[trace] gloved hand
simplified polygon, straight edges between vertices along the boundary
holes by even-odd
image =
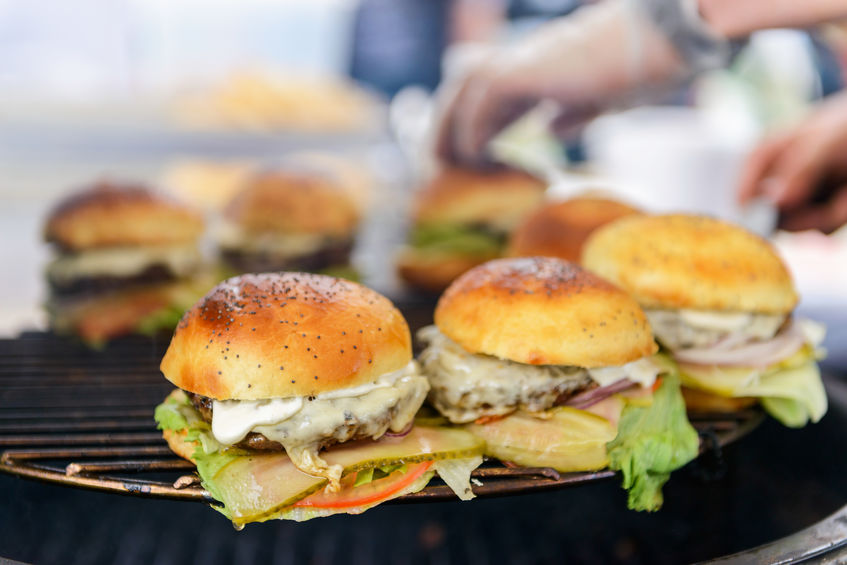
[[[818,107],[810,116],[793,128],[765,139],[749,156],[742,172],[739,190],[739,198],[743,204],[756,196],[763,196],[773,201],[781,211],[779,226],[789,230],[819,229],[828,234],[847,222],[847,103],[847,92],[832,97]]]
[[[636,102],[647,86],[655,87],[685,76],[691,72],[693,48],[682,54],[679,45],[697,43],[679,35],[687,29],[679,21],[682,17],[681,0],[608,0],[600,4],[583,8],[571,15],[546,24],[517,44],[502,49],[488,57],[456,84],[447,84],[440,96],[440,115],[436,122],[435,151],[441,159],[472,166],[485,165],[491,158],[485,153],[488,142],[507,125],[543,99],[551,99],[559,103],[560,113],[553,126],[560,132],[579,126],[610,106]]]

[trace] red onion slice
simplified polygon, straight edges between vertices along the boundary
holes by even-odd
[[[697,365],[711,365],[731,367],[740,367],[763,368],[788,358],[799,350],[806,342],[805,336],[793,322],[771,340],[754,342],[732,348],[728,348],[724,342],[708,348],[696,348],[674,351],[674,357],[680,362]]]
[[[625,378],[604,387],[600,387],[591,389],[578,394],[567,400],[563,405],[580,409],[584,409],[603,400],[608,397],[636,385],[633,381]]]

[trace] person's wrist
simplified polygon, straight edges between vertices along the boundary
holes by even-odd
[[[631,0],[653,25],[656,31],[670,42],[691,71],[698,71],[721,67],[726,64],[732,53],[732,45],[726,36],[717,30],[704,19],[699,0]]]
[[[728,39],[738,39],[746,37],[756,29],[752,23],[762,18],[759,13],[761,6],[757,8],[754,3],[735,0],[697,0],[696,4],[703,21],[717,34]]]

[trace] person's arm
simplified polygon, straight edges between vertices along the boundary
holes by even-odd
[[[749,156],[743,169],[739,189],[740,200],[744,203],[757,196],[763,196],[774,202],[781,212],[780,227],[791,230],[818,229],[828,233],[847,223],[847,162],[844,158],[847,153],[847,92],[830,97],[805,120],[793,128],[765,139]]]
[[[514,46],[501,50],[480,64],[459,83],[442,88],[440,113],[436,125],[436,152],[442,159],[469,165],[483,165],[488,162],[487,143],[507,125],[542,99],[551,99],[559,104],[561,116],[556,125],[562,130],[577,127],[612,106],[630,106],[643,101],[645,92],[660,89],[700,70],[718,67],[727,61],[730,53],[729,40],[757,30],[775,26],[799,27],[847,15],[847,0],[607,0],[549,23]]]
[[[758,30],[774,28],[799,28],[808,27],[847,16],[847,2],[843,0],[698,0],[699,11],[703,18],[716,33],[728,38],[738,38],[745,37]]]

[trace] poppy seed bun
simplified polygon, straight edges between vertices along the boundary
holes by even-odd
[[[536,257],[493,260],[466,272],[445,291],[435,310],[435,323],[442,332],[469,352],[486,354],[521,363],[565,365],[591,368],[623,365],[654,353],[657,349],[646,317],[635,301],[613,285],[571,263],[559,259]]]
[[[387,298],[361,285],[327,276],[299,273],[274,273],[235,277],[222,282],[185,314],[161,363],[161,369],[166,378],[181,389],[218,400],[235,399],[251,400],[309,395],[371,383],[382,375],[403,368],[412,360],[410,332],[404,318]]]
[[[396,256],[397,273],[408,284],[427,293],[438,294],[448,287],[450,283],[463,273],[493,257],[482,257],[456,253],[442,252],[436,253],[421,251],[411,247],[406,247]]]
[[[508,256],[546,256],[557,257],[574,262],[579,262],[582,246],[594,230],[621,217],[639,213],[638,210],[626,204],[606,198],[591,196],[583,196],[564,201],[548,203],[532,213],[515,229],[510,238],[507,252]]]
[[[49,215],[44,232],[45,240],[71,251],[118,246],[151,246],[191,244],[199,238],[204,228],[202,216],[190,208],[139,185],[118,185],[104,182],[69,197],[59,204]]]
[[[541,204],[546,186],[543,182],[527,174],[513,171],[480,172],[456,168],[446,168],[438,173],[416,196],[413,206],[413,220],[418,224],[456,224],[463,225],[486,224],[510,230],[529,212]]]
[[[331,176],[312,171],[280,169],[261,173],[250,179],[245,187],[236,194],[223,213],[227,220],[248,232],[284,234],[314,234],[347,237],[356,229],[359,220],[357,206],[347,190],[333,181]]]
[[[785,314],[793,309],[798,299],[789,272],[773,247],[765,240],[737,226],[711,218],[693,215],[628,216],[595,231],[586,244],[582,258],[582,265],[628,291],[645,308],[670,309],[686,308],[700,310]]]

